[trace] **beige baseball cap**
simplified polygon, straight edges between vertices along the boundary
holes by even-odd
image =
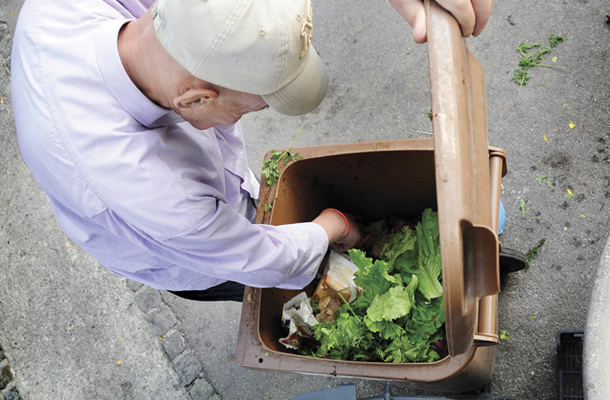
[[[208,82],[234,90],[262,96],[270,107],[285,115],[302,115],[315,109],[325,97],[328,86],[328,76],[321,60],[311,43],[312,23],[311,0],[157,0],[151,11],[158,40],[174,59],[193,75]]]

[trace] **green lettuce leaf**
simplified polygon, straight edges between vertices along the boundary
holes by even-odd
[[[441,263],[440,242],[438,219],[437,213],[427,208],[423,214],[421,223],[417,226],[416,230],[418,249],[418,262],[421,273],[417,274],[419,281],[419,290],[428,300],[442,296],[443,292],[440,280],[440,276],[442,271]]]
[[[415,248],[415,244],[417,239],[414,231],[410,227],[406,226],[399,233],[393,234],[389,242],[385,244],[380,254],[380,258],[386,261],[390,266],[394,266],[396,259],[407,252],[413,252]]]
[[[442,297],[436,298],[428,302],[423,296],[418,295],[409,319],[405,321],[405,329],[410,337],[415,342],[427,339],[436,332],[444,323],[444,305]]]
[[[430,344],[444,338],[444,305],[442,296],[440,246],[437,214],[428,208],[414,230],[407,227],[393,236],[382,252],[382,259],[376,260],[366,257],[365,251],[350,249],[349,255],[358,268],[354,281],[363,290],[354,302],[342,305],[337,312],[335,324],[326,322],[313,327],[314,337],[320,347],[313,347],[315,356],[346,360],[400,362],[431,362],[439,359],[439,354],[430,348]]]
[[[429,348],[429,343],[425,342],[413,343],[411,339],[406,335],[402,335],[393,339],[379,355],[382,360],[386,362],[402,363],[409,362],[420,362],[429,361],[436,356],[438,360],[438,354]]]
[[[353,249],[348,252],[353,262],[358,268],[354,280],[355,283],[363,289],[357,299],[351,304],[356,312],[364,314],[366,310],[372,303],[376,296],[384,294],[396,283],[396,279],[388,273],[389,267],[385,261],[377,260],[375,262],[370,258],[366,257],[364,251]]]
[[[347,312],[341,312],[334,324],[327,322],[315,325],[313,329],[314,338],[320,342],[320,346],[316,354],[318,356],[327,356],[334,359],[338,359],[367,360],[374,356],[374,350],[378,345],[373,333],[369,331],[362,319]]]
[[[418,277],[418,289],[428,300],[442,296],[443,290],[440,282],[442,269],[441,264],[440,243],[440,239],[437,213],[427,208],[423,213],[421,222],[416,225],[416,246],[417,251],[407,251],[396,260],[396,268],[408,277],[413,274]]]
[[[392,339],[400,336],[405,334],[405,330],[400,324],[390,321],[385,320],[377,321],[372,321],[367,315],[363,319],[367,327],[370,331],[378,334],[383,339]]]
[[[401,286],[397,286],[392,288],[381,296],[377,295],[370,306],[367,310],[367,316],[373,321],[383,321],[381,320],[391,321],[404,316],[409,313],[413,305],[408,292]]]

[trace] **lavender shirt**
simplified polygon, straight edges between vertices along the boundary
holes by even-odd
[[[258,183],[248,166],[240,124],[201,131],[192,127],[172,111],[159,107],[143,95],[131,81],[123,68],[117,49],[118,31],[124,23],[143,14],[152,2],[97,0],[28,0],[21,10],[12,53],[12,98],[20,147],[24,159],[48,197],[58,222],[68,237],[116,274],[159,289],[178,290],[200,290],[231,280],[258,287],[302,288],[313,279],[327,247],[328,237],[319,224],[305,223],[275,227],[253,224],[255,210],[249,199],[258,194]]]

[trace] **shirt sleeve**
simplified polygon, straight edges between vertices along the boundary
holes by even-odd
[[[210,212],[191,230],[152,244],[159,256],[173,261],[178,265],[196,272],[220,279],[239,282],[252,287],[276,287],[286,289],[301,289],[313,280],[328,248],[328,237],[323,228],[317,224],[309,222],[277,226],[253,224],[246,218],[234,210],[227,204],[211,198],[199,201],[208,202]]]

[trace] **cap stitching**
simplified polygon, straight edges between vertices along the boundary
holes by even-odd
[[[290,38],[289,40],[290,30],[288,20],[288,16],[281,12],[282,8],[278,6],[278,10],[280,10],[280,16],[284,23],[282,25],[282,38],[283,42],[281,48],[281,54],[285,55],[279,59],[279,61],[276,65],[276,69],[274,75],[274,77],[271,88],[276,88],[274,92],[276,92],[283,88],[283,86],[278,88],[278,84],[283,71],[286,64],[286,60],[290,53],[290,49],[288,48],[290,44]],[[275,3],[277,4],[277,0]]]
[[[248,0],[244,0],[237,3],[233,9],[231,13],[232,18],[226,21],[225,28],[218,34],[216,39],[210,47],[207,53],[202,57],[200,62],[193,69],[200,72],[208,64],[210,59],[220,45],[224,42],[235,27],[237,22],[241,17],[247,8],[245,4]]]

